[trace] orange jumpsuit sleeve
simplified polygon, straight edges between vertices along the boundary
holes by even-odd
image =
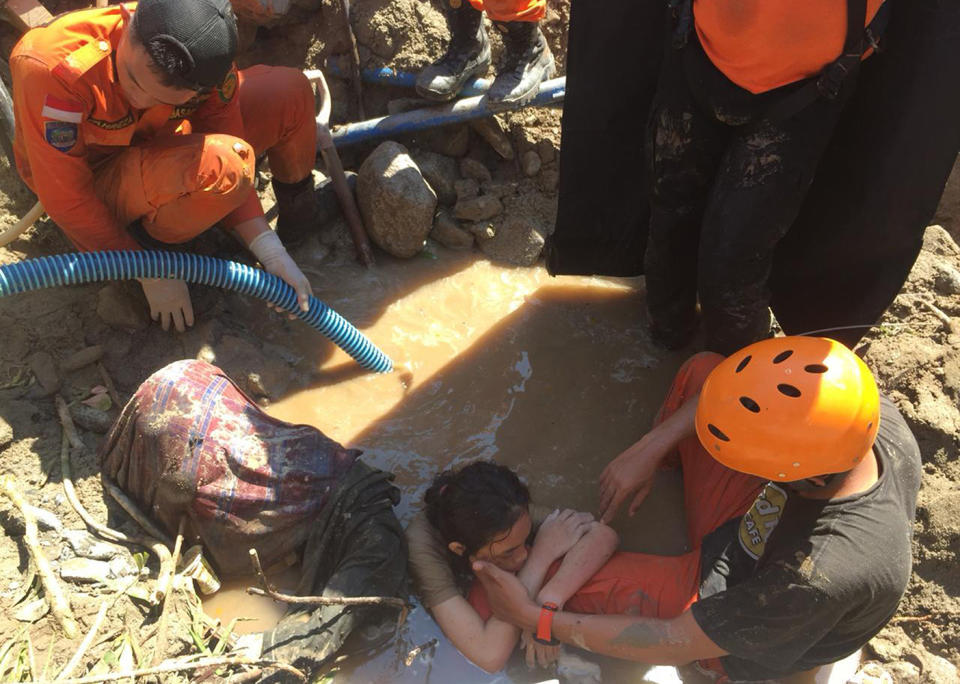
[[[16,128],[16,134],[20,136],[33,188],[48,214],[79,249],[85,251],[120,249],[139,249],[138,244],[118,222],[108,206],[100,200],[94,189],[94,175],[86,159],[81,121],[89,110],[83,98],[70,91],[41,61],[29,56],[18,56],[11,62]],[[62,106],[78,105],[81,122],[65,122],[56,112],[58,102]]]
[[[189,118],[192,133],[225,134],[246,140],[245,131],[239,99],[238,89],[239,79],[235,64],[221,84],[215,89]],[[264,212],[255,188],[252,188],[245,202],[221,220],[221,224],[225,229],[230,229],[239,224],[250,219],[264,216]]]

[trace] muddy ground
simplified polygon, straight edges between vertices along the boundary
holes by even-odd
[[[150,324],[137,286],[113,283],[43,291],[0,300],[0,472],[14,476],[30,504],[54,513],[64,528],[83,529],[83,524],[64,497],[60,464],[61,432],[52,397],[58,391],[82,416],[81,434],[87,448],[70,451],[79,495],[94,517],[133,533],[136,529],[100,488],[94,455],[104,427],[103,415],[77,408],[103,380],[95,365],[64,371],[64,362],[76,351],[99,344],[104,367],[124,399],[154,370],[173,360],[189,357],[212,358],[265,404],[314,381],[330,350],[325,346],[290,348],[286,343],[289,323],[244,298],[203,288],[193,288],[197,325],[185,335],[164,333]],[[920,441],[926,469],[915,526],[914,575],[898,615],[868,647],[868,656],[883,662],[895,681],[956,681],[960,657],[960,436],[960,174],[951,178],[933,228],[927,231],[924,249],[905,287],[882,321],[863,341],[865,357],[909,421]],[[442,51],[447,33],[436,4],[417,0],[364,0],[355,3],[355,24],[363,65],[416,70]],[[22,606],[28,561],[20,515],[0,497],[0,661],[6,641],[33,663],[33,671],[57,672],[76,650],[77,641],[66,640],[50,614],[32,623],[14,618]],[[244,31],[247,49],[241,63],[267,62],[316,68],[347,49],[338,2],[307,0],[297,7],[292,22]],[[138,599],[116,594],[117,585],[138,573],[127,551],[110,561],[118,579],[109,583],[70,584],[73,606],[85,630],[104,600],[117,601],[77,674],[112,651],[121,662],[140,647],[153,647],[158,611]],[[555,212],[557,160],[544,158],[543,170],[533,178],[522,177],[516,160],[502,160],[470,129],[465,152],[494,170],[494,179],[514,184],[509,207],[536,214],[548,233]],[[559,114],[552,110],[533,110],[500,118],[517,152],[559,146]],[[0,252],[0,264],[70,250],[70,246],[47,219]],[[33,204],[33,198],[4,160],[0,164],[0,228],[13,223]],[[341,225],[322,243],[297,256],[309,269],[352,259],[352,250]],[[545,29],[562,70],[568,3],[552,2]],[[42,547],[57,569],[84,552],[67,544],[55,530],[42,531]],[[388,88],[367,87],[364,105],[368,116],[386,113],[387,102],[411,93]],[[346,82],[333,80],[335,122],[354,118],[357,108]],[[192,246],[196,251],[245,260],[243,253],[223,238],[212,234]],[[187,629],[188,616],[162,651],[187,652],[200,648]],[[458,130],[401,141],[413,147],[436,149]],[[371,145],[343,151],[347,168],[357,169]],[[0,49],[7,55],[15,38],[6,27],[0,35]],[[148,586],[158,570],[152,558],[141,583]],[[212,649],[217,640],[200,626],[201,643]],[[86,4],[62,1],[48,5],[56,11]],[[106,408],[107,419],[116,415],[117,405]],[[149,659],[150,653],[137,655],[138,663]],[[952,328],[938,316],[953,317]]]

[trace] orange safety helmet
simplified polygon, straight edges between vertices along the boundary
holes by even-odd
[[[798,336],[767,339],[750,345],[727,358],[710,373],[702,388],[696,414],[696,430],[700,442],[715,459],[732,469],[775,481],[792,481],[851,470],[872,447],[879,423],[879,395],[873,375],[864,362],[845,346],[831,339]]]

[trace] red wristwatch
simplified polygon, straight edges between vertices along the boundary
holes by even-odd
[[[555,646],[559,644],[559,640],[552,637],[552,624],[555,613],[560,609],[555,603],[549,602],[545,602],[542,606],[538,621],[534,640],[542,645]]]

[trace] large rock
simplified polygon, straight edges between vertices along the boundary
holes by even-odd
[[[512,160],[515,154],[509,137],[496,117],[488,117],[470,121],[471,128],[481,136],[497,153],[501,157],[508,160]]]
[[[468,153],[470,141],[470,128],[465,124],[455,124],[425,131],[417,137],[418,141],[433,152],[450,157],[462,157]]]
[[[357,186],[358,204],[371,240],[387,252],[397,257],[408,258],[420,252],[431,230],[438,197],[426,181],[405,147],[392,141],[387,141],[378,146],[366,159],[360,169]]]
[[[502,263],[519,266],[528,266],[535,263],[543,250],[545,240],[542,234],[535,225],[520,217],[513,217],[505,220],[501,226],[495,230],[493,237],[485,240],[478,237],[481,249],[491,260]]]
[[[459,165],[460,174],[465,178],[475,180],[480,184],[488,182],[492,179],[492,175],[488,168],[481,162],[471,158],[467,157],[460,160]]]
[[[503,212],[503,205],[500,200],[496,197],[488,195],[483,195],[478,197],[458,201],[453,210],[454,216],[458,219],[470,221],[480,221],[492,218]]]
[[[471,249],[474,243],[474,236],[469,232],[460,227],[457,221],[452,218],[447,212],[441,210],[436,217],[430,237],[444,246],[450,249],[459,250],[466,250]]]
[[[14,433],[12,428],[2,416],[0,416],[0,451],[7,447],[14,440]]]
[[[420,151],[413,154],[414,160],[419,167],[424,178],[436,194],[440,204],[451,206],[458,200],[454,185],[458,178],[457,162],[452,158],[427,151]]]
[[[44,351],[39,351],[34,353],[27,358],[27,362],[31,369],[37,381],[40,391],[40,396],[49,396],[55,393],[60,389],[61,383],[61,379],[57,371],[56,365],[51,355]]]

